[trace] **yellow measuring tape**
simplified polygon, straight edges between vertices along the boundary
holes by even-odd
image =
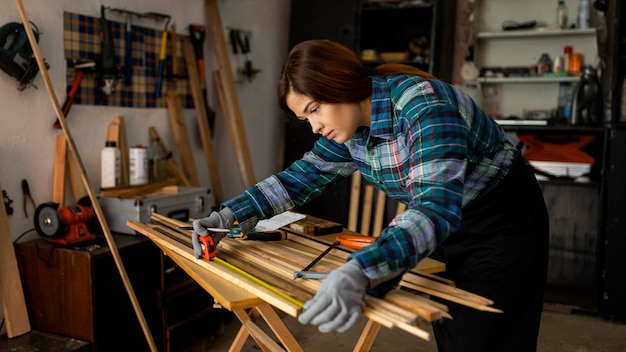
[[[212,260],[242,275],[278,295],[290,302],[294,304],[300,308],[302,308],[304,304],[296,299],[288,295],[274,287],[254,276],[221,259],[216,257],[215,256]]]

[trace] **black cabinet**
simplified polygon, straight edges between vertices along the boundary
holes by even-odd
[[[626,5],[621,1],[609,1],[608,21],[609,25],[609,31],[613,31],[612,47],[614,51],[612,57],[612,72],[609,71],[611,80],[611,126],[605,158],[605,163],[603,179],[603,228],[604,240],[602,248],[602,290],[600,298],[601,315],[608,319],[626,322],[626,269],[626,213],[624,205],[626,198],[626,158],[623,154],[626,150],[626,109],[622,108],[626,105],[624,86],[626,78]]]
[[[407,52],[407,60],[403,62],[417,67],[432,74],[445,81],[451,81],[455,24],[456,2],[452,0],[435,0],[419,2],[409,1],[396,1],[392,2],[356,0],[292,0],[291,9],[290,40],[290,48],[303,41],[313,39],[328,39],[341,43],[361,55],[361,50],[372,49],[378,52]],[[302,207],[298,210],[311,215],[341,223],[347,226],[350,186],[350,179],[343,179],[316,200]],[[312,133],[310,125],[287,120],[285,127],[285,144],[284,165],[288,166],[310,150],[319,136]],[[414,50],[410,52],[410,47],[414,49],[418,44],[422,57],[417,58]],[[365,64],[374,65],[382,63],[382,61],[372,61]]]
[[[534,167],[544,196],[549,216],[549,256],[546,291],[544,297],[544,303],[557,305],[578,311],[597,312],[601,278],[600,274],[602,239],[601,219],[602,213],[602,177],[605,151],[607,147],[609,129],[602,126],[585,127],[569,126],[504,126],[513,140],[519,139],[523,157]],[[573,159],[589,159],[589,166]],[[567,162],[571,162],[570,174],[566,174]],[[543,165],[541,161],[554,161]]]

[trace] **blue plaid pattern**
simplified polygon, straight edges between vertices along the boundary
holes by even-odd
[[[373,279],[385,278],[392,273],[413,268],[442,241],[460,226],[462,208],[490,191],[506,176],[518,153],[515,147],[509,142],[500,126],[475,105],[469,96],[452,86],[440,81],[402,75],[398,76],[373,77],[372,110],[372,122],[369,128],[362,128],[344,145],[320,137],[313,149],[285,170],[249,188],[241,195],[222,204],[231,209],[245,231],[252,230],[257,221],[304,204],[318,196],[336,182],[358,169],[366,180],[385,192],[388,196],[408,205],[407,210],[393,219],[374,244],[352,254],[351,258],[359,261],[367,276]]]

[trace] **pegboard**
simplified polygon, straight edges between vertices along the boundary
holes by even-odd
[[[176,52],[174,56],[171,50],[171,33],[168,33],[167,56],[161,97],[156,96],[158,60],[161,44],[162,32],[165,28],[165,22],[155,24],[156,28],[161,25],[163,29],[148,28],[131,24],[132,48],[132,83],[126,86],[123,74],[125,70],[126,40],[126,23],[110,20],[114,17],[107,12],[106,16],[113,35],[113,40],[115,48],[115,61],[120,71],[120,76],[114,92],[110,95],[106,95],[99,90],[95,73],[86,73],[74,100],[74,104],[121,106],[127,107],[154,108],[166,107],[166,90],[173,90],[177,91],[185,108],[193,108],[193,101],[188,82],[182,48],[183,35],[176,35]],[[76,61],[97,60],[100,54],[100,18],[65,12],[64,17],[64,53],[67,65],[66,77],[67,81],[67,93],[71,89],[76,73],[74,66]],[[178,77],[172,75],[172,64],[177,65]]]

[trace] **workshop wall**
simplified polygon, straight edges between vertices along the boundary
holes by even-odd
[[[287,53],[290,0],[219,0],[220,13],[224,27],[250,31],[250,46],[254,66],[263,69],[251,81],[237,80],[237,90],[257,182],[273,173],[277,170],[283,121],[276,102],[276,84],[282,63]],[[28,218],[24,215],[22,194],[20,183],[23,178],[28,180],[33,198],[37,204],[52,201],[52,188],[55,139],[62,131],[51,127],[57,117],[40,73],[33,82],[39,89],[31,87],[19,92],[16,79],[0,71],[0,184],[13,201],[14,213],[8,218],[13,239],[33,227],[32,206],[28,208]],[[50,67],[48,71],[60,105],[65,100],[67,85],[67,63],[64,54],[63,16],[65,11],[99,18],[101,5],[126,9],[137,12],[157,12],[171,15],[171,24],[175,24],[179,35],[185,33],[188,23],[205,23],[204,0],[187,0],[182,3],[160,0],[136,0],[131,2],[123,0],[73,0],[52,1],[22,0],[27,16],[41,31],[39,46],[43,56]],[[174,151],[174,156],[179,162],[166,108],[131,108],[74,104],[67,118],[67,123],[89,177],[92,187],[98,192],[100,185],[100,151],[104,147],[108,126],[115,116],[123,116],[126,124],[128,145],[149,145],[148,127],[154,126],[168,147]],[[244,189],[232,149],[232,145],[211,75],[218,66],[210,32],[207,26],[204,55],[207,68],[207,83],[209,104],[217,111],[216,123],[213,140],[224,196],[228,198],[237,195]],[[211,187],[202,148],[200,134],[193,130],[197,125],[194,109],[186,109],[185,113],[201,186]],[[21,22],[15,3],[3,0],[0,4],[0,25],[10,22]],[[243,55],[231,55],[233,71],[244,64]],[[147,20],[139,25],[162,30],[163,24]],[[124,22],[124,18],[108,13],[107,20]],[[31,232],[28,237],[37,236]]]

